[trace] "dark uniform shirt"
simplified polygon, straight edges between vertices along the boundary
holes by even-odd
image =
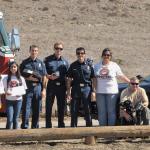
[[[20,65],[20,71],[23,77],[29,77],[31,74],[26,73],[25,70],[25,69],[28,70],[32,71],[36,74],[34,75],[37,76],[39,80],[39,81],[37,82],[42,83],[42,78],[45,74],[46,76],[46,69],[44,64],[41,60],[37,58],[34,60],[30,57],[24,60],[23,61]],[[26,80],[27,86],[30,86],[32,82],[33,81]]]
[[[55,82],[60,82],[61,84],[65,84],[65,79],[67,71],[69,67],[69,64],[67,60],[65,60],[62,56],[58,59],[54,54],[52,55],[51,55],[45,58],[44,62],[46,67],[47,73],[48,74],[50,75],[54,73],[59,72],[59,78],[58,78],[55,80],[50,80],[48,81],[52,83]]]
[[[72,83],[73,85],[82,83],[85,84],[91,84],[91,78],[94,78],[94,70],[91,64],[89,64],[86,60],[82,63],[81,64],[78,60],[76,61],[71,64],[67,74],[67,77],[72,78],[73,78],[73,83]]]

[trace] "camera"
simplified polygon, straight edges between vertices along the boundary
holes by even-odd
[[[131,101],[130,100],[126,100],[126,101],[120,103],[121,110],[122,109],[126,109],[126,112],[129,114],[133,114],[131,113],[135,111],[135,110],[133,105]]]
[[[58,71],[55,72],[51,75],[59,77],[60,76],[60,72]]]
[[[138,111],[142,111],[144,109],[144,105],[143,107],[142,103],[137,103],[135,106],[135,110]]]
[[[120,103],[119,106],[120,104],[120,109],[124,109],[123,110],[125,109],[127,114],[128,113],[131,117],[132,119],[129,121],[127,120],[123,117],[120,118],[120,124],[123,125],[135,125],[136,123],[136,114],[135,109],[131,101],[130,100],[126,100],[126,101]]]

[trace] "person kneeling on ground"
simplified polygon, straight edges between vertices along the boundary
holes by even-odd
[[[144,89],[140,87],[139,86],[139,81],[137,77],[133,77],[130,79],[130,83],[128,87],[122,91],[120,101],[120,116],[121,124],[124,125],[132,125],[136,124],[138,125],[142,124],[145,125],[149,125],[150,123],[150,111],[148,107],[148,98]]]

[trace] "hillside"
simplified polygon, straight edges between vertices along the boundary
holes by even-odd
[[[17,60],[20,61],[25,57],[28,56],[28,49],[30,44],[36,44],[40,46],[41,52],[40,58],[43,58],[47,55],[53,53],[53,43],[58,40],[64,41],[65,45],[64,55],[72,62],[75,58],[75,49],[80,46],[86,47],[87,51],[87,55],[93,58],[95,63],[99,60],[101,55],[101,51],[106,47],[110,47],[113,52],[114,59],[121,64],[122,70],[129,76],[139,74],[146,75],[150,74],[149,69],[144,68],[149,68],[150,44],[150,31],[149,33],[150,25],[150,0],[144,0],[143,1],[137,0],[69,0],[29,0],[25,1],[21,0],[1,0],[0,10],[4,12],[5,20],[6,24],[9,31],[13,26],[17,26],[19,28],[21,37],[21,50],[17,56]]]

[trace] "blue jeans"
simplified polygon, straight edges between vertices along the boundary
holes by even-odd
[[[6,100],[6,108],[7,118],[6,129],[10,129],[14,128],[12,129],[17,129],[18,127],[18,120],[20,113],[22,104],[22,100],[14,100],[16,101],[10,100]]]
[[[39,128],[39,117],[41,106],[41,84],[38,84],[38,85],[30,87],[28,87],[28,89],[26,91],[25,99],[24,99],[22,107],[22,122],[21,127],[22,129],[26,129],[29,128],[29,118],[32,111],[32,119],[31,128]]]
[[[103,94],[97,93],[96,95],[96,99],[98,111],[98,117],[99,125],[102,126],[114,126],[116,122],[116,106],[118,94]]]

